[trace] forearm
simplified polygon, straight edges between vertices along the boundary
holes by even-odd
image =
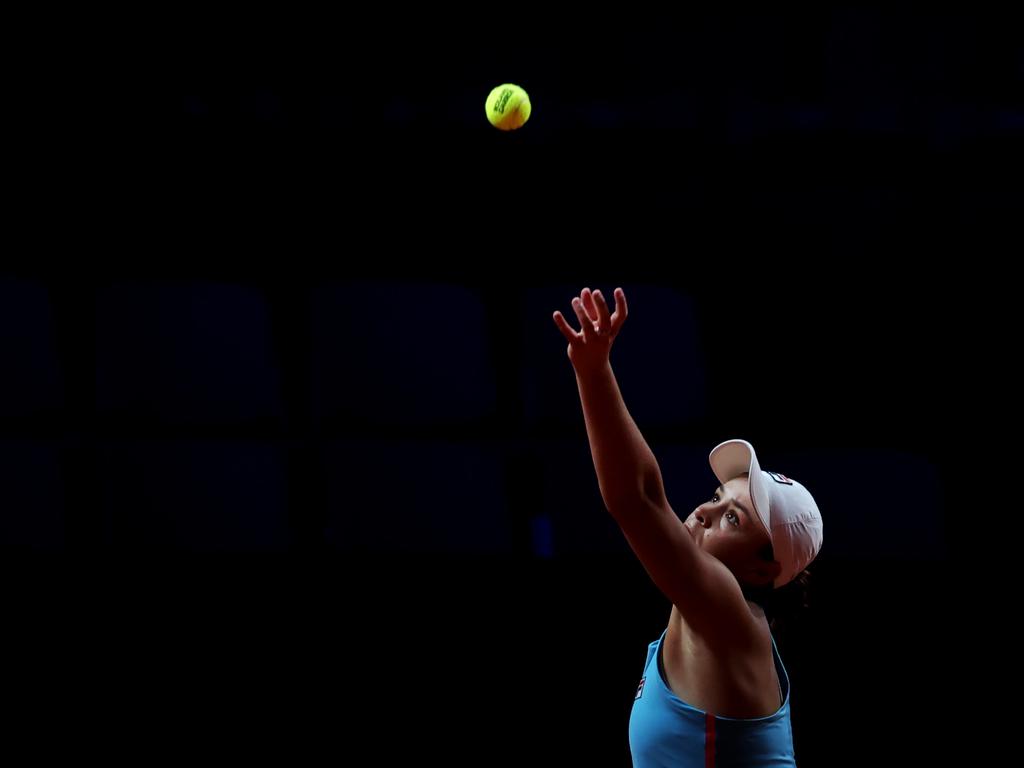
[[[660,503],[664,496],[661,474],[655,457],[627,409],[610,364],[583,376],[577,373],[577,382],[590,446],[601,493],[606,506],[613,516],[637,507],[640,502]]]

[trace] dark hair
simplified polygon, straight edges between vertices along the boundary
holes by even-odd
[[[799,617],[801,612],[810,607],[810,571],[806,569],[798,574],[787,584],[777,589],[770,584],[755,586],[741,583],[741,589],[746,599],[757,604],[764,610],[772,631],[784,632],[787,626]],[[760,558],[769,562],[774,560],[774,553],[770,542],[757,553]]]

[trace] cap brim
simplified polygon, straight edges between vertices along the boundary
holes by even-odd
[[[747,441],[736,439],[721,443],[712,450],[709,459],[712,469],[719,481],[723,484],[743,474],[749,474],[749,490],[755,513],[771,539],[771,523],[768,491],[753,446]]]

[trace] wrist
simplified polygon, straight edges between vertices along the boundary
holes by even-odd
[[[576,378],[580,384],[585,385],[606,380],[613,378],[613,374],[609,359],[600,364],[583,368],[575,368]]]

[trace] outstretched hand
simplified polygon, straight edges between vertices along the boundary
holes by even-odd
[[[599,290],[591,292],[589,288],[584,288],[579,297],[572,298],[572,306],[580,325],[580,332],[575,330],[558,310],[553,313],[554,322],[569,343],[567,353],[578,375],[589,373],[607,364],[611,347],[628,314],[626,299],[622,288],[616,288],[614,293],[615,311],[611,313],[603,296]]]

